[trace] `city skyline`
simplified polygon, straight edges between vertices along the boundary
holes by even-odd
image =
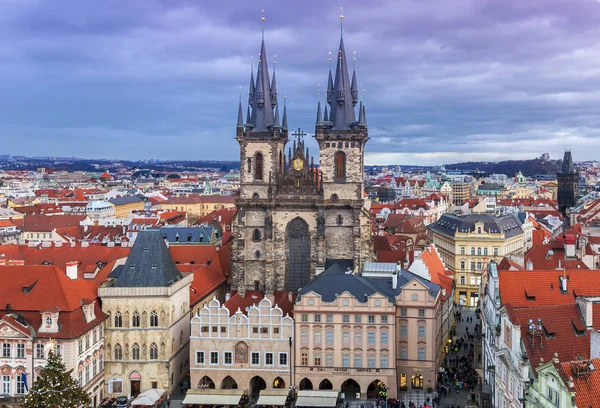
[[[185,160],[239,160],[235,131],[238,95],[247,96],[251,56],[257,61],[261,34],[261,8],[265,9],[265,39],[270,67],[276,54],[279,94],[286,94],[290,128],[302,128],[312,137],[319,89],[325,89],[329,53],[338,50],[340,5],[293,1],[283,7],[276,2],[205,4],[190,1],[106,3],[104,9],[90,2],[52,5],[33,0],[25,2],[4,1],[0,36],[9,46],[0,51],[3,97],[0,120],[3,148],[1,154],[145,159],[150,158]],[[600,13],[600,2],[581,0],[567,4],[557,1],[529,4],[462,1],[452,7],[442,0],[425,3],[411,1],[344,4],[344,35],[349,61],[356,51],[356,72],[368,106],[370,139],[365,154],[365,164],[437,164],[475,160],[496,161],[511,158],[532,158],[547,150],[553,158],[560,158],[565,147],[570,147],[579,160],[593,160],[600,120],[593,107],[600,96],[595,88],[600,82],[598,30],[595,24]],[[316,142],[309,136],[307,145],[315,152]]]

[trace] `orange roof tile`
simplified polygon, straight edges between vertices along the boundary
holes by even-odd
[[[600,407],[600,371],[598,371],[600,366],[600,359],[592,359],[591,362],[596,369],[588,374],[590,375],[582,376],[575,375],[573,366],[582,364],[587,365],[589,361],[571,361],[559,363],[555,365],[565,384],[569,389],[569,391],[575,393],[575,405],[582,408],[593,407],[593,408]],[[573,387],[569,387],[569,381],[571,377],[573,382]]]

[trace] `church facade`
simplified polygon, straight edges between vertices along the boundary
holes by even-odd
[[[327,103],[323,111],[319,100],[315,130],[315,137],[319,145],[319,167],[315,166],[303,139],[304,133],[299,130],[291,136],[288,132],[287,109],[284,101],[281,121],[275,73],[270,78],[265,43],[263,38],[256,77],[251,73],[247,113],[244,121],[241,100],[239,104],[236,137],[240,145],[241,177],[240,197],[236,203],[239,209],[234,226],[235,241],[233,253],[233,288],[243,295],[246,290],[261,290],[270,295],[277,290],[297,291],[310,282],[315,275],[324,268],[327,260],[343,260],[358,268],[371,257],[368,213],[363,191],[364,148],[368,138],[366,108],[359,100],[356,73],[350,79],[343,39],[340,40],[335,76],[328,72]],[[289,135],[295,140],[289,142]]]

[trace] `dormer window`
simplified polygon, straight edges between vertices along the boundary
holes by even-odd
[[[45,323],[47,327],[51,327],[52,325],[53,319],[50,317],[46,317],[45,322]]]

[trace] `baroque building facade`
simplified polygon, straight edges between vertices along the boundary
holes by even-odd
[[[319,145],[319,167],[315,166],[303,139],[304,134],[299,128],[291,147],[285,152],[288,141],[288,124],[285,100],[281,122],[275,72],[270,78],[263,37],[256,78],[251,74],[247,114],[244,122],[241,100],[239,104],[236,137],[240,145],[241,173],[241,194],[236,203],[239,209],[234,227],[236,239],[233,252],[233,288],[243,295],[246,290],[263,290],[268,296],[277,290],[298,291],[324,268],[326,259],[350,259],[357,268],[370,257],[368,234],[362,230],[368,227],[363,188],[364,149],[368,136],[365,107],[361,102],[358,108],[358,120],[355,110],[360,101],[355,71],[350,79],[342,36],[339,47],[335,77],[329,71],[327,91],[327,104],[323,112],[318,101],[315,137]]]

